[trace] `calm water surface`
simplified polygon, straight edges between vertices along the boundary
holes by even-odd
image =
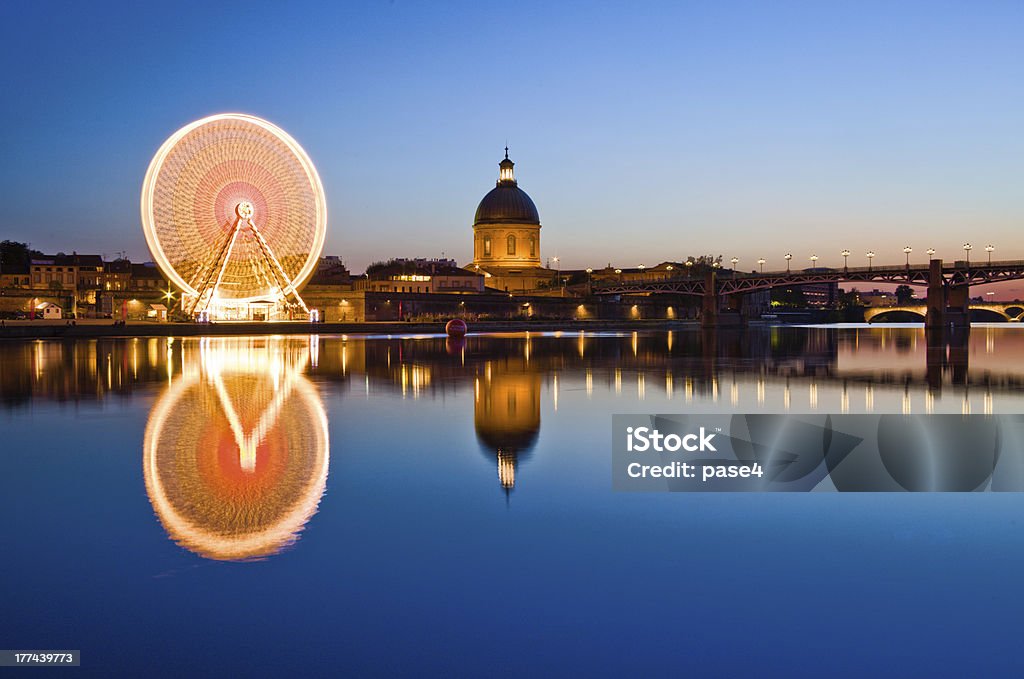
[[[146,676],[331,674],[488,675],[587,675],[982,676],[1015,672],[1024,603],[1024,551],[1019,494],[623,494],[610,491],[610,414],[619,412],[1024,413],[1024,327],[974,327],[968,338],[930,347],[921,328],[778,328],[709,336],[699,331],[471,336],[463,343],[440,337],[283,337],[0,343],[1,648],[82,648],[82,674]]]

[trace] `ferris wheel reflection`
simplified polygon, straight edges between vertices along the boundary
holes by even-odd
[[[308,340],[273,338],[206,338],[182,344],[181,352],[194,354],[182,363],[189,368],[159,397],[148,418],[144,442],[143,469],[148,498],[171,540],[204,558],[220,560],[249,560],[269,557],[292,545],[309,519],[315,514],[326,486],[329,460],[328,420],[316,389],[302,372],[315,359],[317,347]]]

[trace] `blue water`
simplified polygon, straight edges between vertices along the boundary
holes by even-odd
[[[68,346],[3,345],[0,351],[6,410],[2,412],[0,648],[82,649],[81,674],[91,676],[281,676],[285,675],[542,676],[989,676],[1017,674],[1024,551],[1018,520],[1024,501],[1018,494],[627,494],[611,492],[609,442],[612,413],[744,408],[767,360],[747,353],[718,361],[710,371],[693,367],[693,337],[663,351],[664,334],[640,337],[587,337],[567,336],[471,338],[463,348],[438,339],[300,339],[231,341],[201,351],[197,340],[177,340],[168,356],[163,343],[140,347],[128,341]],[[272,377],[274,357],[284,354],[321,402],[330,438],[327,485],[292,540],[267,554],[231,560],[183,544],[158,513],[144,477],[143,444],[155,407],[184,379],[207,390],[211,371],[224,377],[234,401],[246,396],[232,381],[248,369]],[[720,402],[700,389],[689,403],[683,389],[688,377],[699,384],[738,373],[743,397],[734,407],[723,385]],[[513,485],[503,488],[497,453],[487,446],[501,436],[516,453]],[[821,409],[837,407],[838,375],[821,378]],[[996,411],[1016,404],[1012,391],[995,389]],[[776,377],[769,376],[768,408],[776,407]],[[891,389],[879,377],[879,401]],[[195,456],[215,454],[199,445]]]

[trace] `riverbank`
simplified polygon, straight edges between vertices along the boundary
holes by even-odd
[[[42,339],[87,338],[228,336],[311,334],[331,335],[428,334],[444,334],[445,322],[378,322],[344,323],[271,322],[249,323],[175,323],[131,322],[121,325],[108,320],[100,321],[82,320],[73,325],[63,321],[6,321],[0,329],[0,339]],[[693,328],[699,327],[699,322],[692,320],[520,320],[503,321],[479,321],[468,324],[470,333],[487,332],[515,332],[651,330]]]

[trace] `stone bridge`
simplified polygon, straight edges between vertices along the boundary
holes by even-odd
[[[968,304],[971,320],[981,322],[1019,322],[1024,321],[1024,303],[1018,302],[1010,303],[972,303]],[[927,311],[927,305],[923,302],[919,304],[902,305],[883,307],[869,307],[864,310],[864,321],[869,322],[887,322],[886,316],[892,316],[900,312],[919,316],[921,322],[925,322]]]

